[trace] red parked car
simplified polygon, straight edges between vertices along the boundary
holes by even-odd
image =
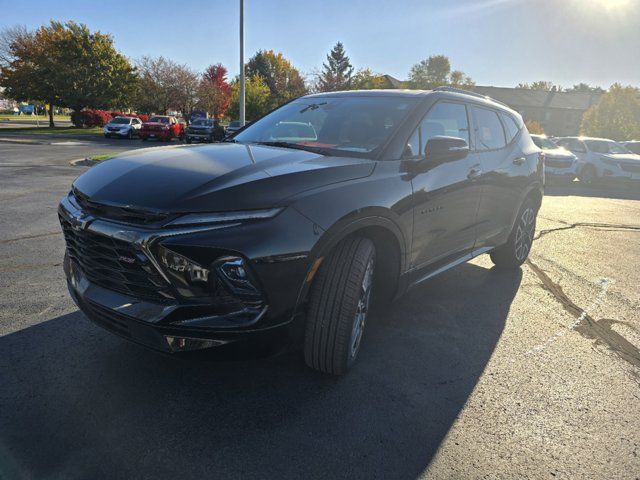
[[[145,141],[150,138],[156,138],[160,140],[169,141],[174,138],[184,139],[185,131],[185,127],[184,123],[180,122],[173,116],[151,116],[148,121],[143,123],[139,135],[142,140]]]

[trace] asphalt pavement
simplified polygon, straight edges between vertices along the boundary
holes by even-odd
[[[584,188],[578,186],[549,188],[539,215],[537,238],[529,262],[516,272],[497,272],[485,256],[426,282],[371,318],[357,365],[343,378],[330,378],[306,368],[299,351],[273,357],[230,362],[204,358],[168,357],[128,343],[88,322],[69,299],[61,266],[64,246],[56,215],[57,202],[85,167],[69,166],[69,159],[147,146],[136,140],[55,140],[45,144],[0,144],[0,478],[66,479],[131,478],[491,478],[638,479],[640,470],[640,191]]]

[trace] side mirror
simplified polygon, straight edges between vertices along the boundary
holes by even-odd
[[[443,163],[463,159],[469,154],[469,146],[465,140],[457,137],[441,136],[437,136],[428,140],[425,149],[425,158],[430,162]]]

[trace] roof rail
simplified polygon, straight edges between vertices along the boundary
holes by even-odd
[[[511,108],[506,104],[489,96],[478,93],[471,91],[453,87],[447,86],[439,86],[432,90],[437,91],[442,91],[447,92],[458,93],[467,95],[492,101],[501,105]]]

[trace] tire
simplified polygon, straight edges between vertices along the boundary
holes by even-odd
[[[145,136],[141,137],[141,140],[144,142],[148,141],[147,140],[147,138],[148,137]]]
[[[526,260],[530,251],[533,241],[535,231],[537,211],[533,201],[527,198],[520,209],[517,216],[516,221],[508,240],[505,244],[495,249],[490,253],[490,257],[493,263],[500,269],[510,270],[519,268]]]
[[[375,263],[375,248],[372,241],[363,237],[350,237],[340,242],[324,261],[311,288],[305,333],[304,350],[305,362],[312,368],[328,374],[339,375],[344,374],[355,361],[360,347],[372,293]]]
[[[104,134],[105,139],[106,138],[110,138],[110,134]]]
[[[189,144],[193,143],[192,142],[192,139],[189,137],[186,138],[186,143]]]
[[[596,168],[592,165],[586,165],[582,170],[579,177],[580,181],[586,185],[592,186],[597,182],[598,178]]]
[[[128,140],[132,140],[133,138],[133,133],[131,128],[128,132],[127,137]]]

